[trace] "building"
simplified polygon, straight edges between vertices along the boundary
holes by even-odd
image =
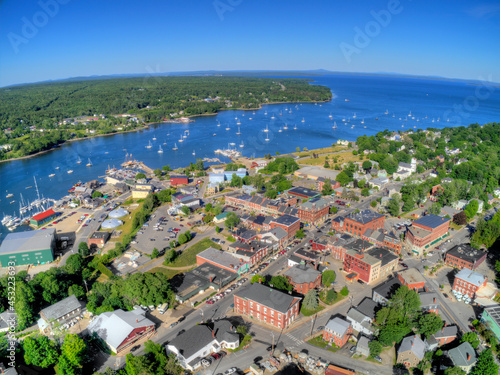
[[[442,329],[425,339],[424,341],[426,345],[426,349],[429,351],[434,351],[436,348],[449,343],[457,339],[458,335],[458,330],[457,326],[449,326],[445,323]]]
[[[239,336],[235,329],[229,321],[225,320],[219,320],[212,323],[195,325],[169,342],[166,346],[166,352],[175,354],[180,364],[184,369],[192,371],[201,366],[201,359],[213,352],[218,352],[223,348],[234,349],[238,347],[240,343]]]
[[[301,248],[297,250],[292,254],[300,258],[301,260],[315,264],[320,260],[320,256],[315,252],[305,250]]]
[[[270,253],[270,249],[268,244],[262,241],[253,240],[248,242],[248,243],[240,241],[235,242],[229,245],[228,251],[232,253],[233,256],[242,260],[250,265],[253,265],[257,263],[264,257]]]
[[[423,290],[425,286],[425,280],[420,272],[415,268],[411,268],[400,272],[397,276],[401,284],[407,286],[411,289],[416,290]]]
[[[155,327],[155,323],[148,319],[145,312],[142,308],[138,307],[132,311],[124,311],[120,309],[110,312],[103,313],[96,317],[89,325],[88,330],[91,334],[95,333],[99,337],[107,344],[112,351],[118,354],[132,347],[139,341],[143,341],[156,333]]]
[[[328,218],[329,210],[330,207],[328,201],[322,198],[315,198],[307,201],[303,203],[299,204],[298,210],[298,214],[301,221],[310,225],[317,225],[319,224]]]
[[[468,373],[474,365],[476,363],[477,359],[475,351],[469,342],[464,342],[458,346],[458,347],[448,350],[448,355],[451,360],[455,366],[460,367],[464,372]]]
[[[73,295],[72,295],[50,306],[45,308],[40,311],[40,318],[38,322],[38,325],[41,332],[47,333],[56,327],[60,327],[81,315],[84,309],[81,302]]]
[[[487,277],[483,275],[471,270],[467,268],[463,268],[456,274],[453,285],[452,290],[458,293],[463,296],[466,296],[471,299],[474,299],[476,295],[476,292],[487,284]]]
[[[369,342],[370,342],[369,338],[365,336],[361,336],[358,340],[356,347],[356,354],[361,355],[368,357],[370,355]]]
[[[219,173],[209,172],[208,175],[210,184],[214,184],[217,186],[225,181],[225,176],[223,172]]]
[[[340,348],[344,346],[352,335],[353,331],[351,324],[347,321],[338,317],[336,317],[328,321],[323,331],[323,340],[329,342],[333,345],[335,345]]]
[[[394,253],[399,255],[401,252],[402,242],[397,238],[395,234],[391,232],[389,233],[382,229],[375,230],[367,229],[361,237],[367,241],[374,244],[385,247],[393,251]]]
[[[332,220],[332,229],[337,231],[349,233],[360,237],[364,234],[367,229],[375,230],[384,228],[385,216],[374,211],[369,209],[366,209],[358,213],[352,213],[339,220]]]
[[[290,189],[287,192],[289,195],[294,196],[301,200],[306,199],[320,198],[321,197],[321,193],[317,191],[303,187],[294,187]]]
[[[103,248],[106,243],[110,237],[110,233],[106,231],[96,231],[89,237],[88,241],[88,245],[89,247],[93,245],[97,246],[98,247]]]
[[[299,304],[301,299],[263,285],[258,283],[255,283],[234,293],[234,312],[241,314],[261,322],[269,324],[281,329],[287,327],[298,317],[299,311]]]
[[[218,224],[223,223],[226,219],[229,212],[224,212],[220,214],[215,216],[213,220],[214,223]]]
[[[135,199],[142,199],[147,197],[149,193],[153,193],[154,189],[153,185],[149,184],[141,184],[137,183],[132,190],[132,198]]]
[[[185,185],[188,184],[188,177],[185,175],[174,175],[170,176],[170,182],[171,186]]]
[[[492,331],[500,341],[500,305],[489,306],[485,307],[481,316],[481,321],[487,325]]]
[[[461,244],[455,246],[446,253],[445,258],[445,264],[460,269],[466,268],[474,270],[486,259],[487,253],[480,250],[477,250],[466,244]]]
[[[388,275],[394,271],[397,266],[398,256],[387,250],[380,248],[375,248],[365,252],[361,252],[354,250],[346,250],[343,266],[344,271],[349,272],[354,272],[358,275],[357,279],[369,284],[380,278]]]
[[[437,298],[437,293],[433,292],[420,292],[419,295],[421,302],[420,309],[424,312],[434,313],[438,314],[439,312],[439,308]]]
[[[52,209],[48,209],[48,210],[33,216],[30,220],[30,225],[37,226],[41,226],[51,221],[57,217],[59,215]]]
[[[353,307],[348,311],[347,316],[347,320],[350,321],[354,331],[370,336],[373,335],[374,331],[371,326],[375,318],[376,314],[375,310],[378,304],[369,298],[365,298],[357,307]]]
[[[389,184],[389,179],[386,177],[376,177],[367,183],[373,187],[377,187],[380,191],[388,182]]]
[[[316,189],[321,192],[322,192],[324,186],[327,181],[330,182],[331,188],[334,189],[338,188],[341,186],[339,182],[334,180],[333,181],[327,178],[319,177],[316,180]]]
[[[417,219],[413,222],[411,227],[407,230],[405,238],[407,244],[413,252],[419,255],[432,250],[438,243],[448,236],[448,234],[450,219],[430,214]]]
[[[270,218],[270,229],[278,227],[282,228],[287,234],[287,240],[295,236],[296,232],[300,230],[300,219],[294,216],[289,215],[285,214],[276,218]]]
[[[209,195],[213,195],[217,193],[219,190],[219,184],[215,182],[209,182],[206,187],[205,193]]]
[[[196,255],[197,265],[199,266],[205,263],[209,263],[213,265],[227,270],[234,273],[241,274],[247,272],[249,269],[248,264],[241,259],[236,257],[229,253],[224,251],[209,247],[209,248]]]
[[[335,170],[327,169],[316,166],[307,166],[301,168],[294,172],[294,175],[298,177],[310,179],[317,181],[321,179],[323,180],[328,179],[335,182],[336,177],[340,172]]]
[[[0,247],[0,262],[3,268],[13,264],[17,266],[22,265],[34,264],[36,265],[54,261],[54,253],[56,246],[56,232],[55,228],[48,229],[11,233],[6,236]]]
[[[386,306],[389,300],[397,289],[402,286],[402,285],[398,278],[393,278],[379,285],[372,290],[372,299],[376,302]]]
[[[298,293],[305,295],[309,290],[321,287],[322,274],[315,269],[304,264],[299,264],[288,269],[283,275],[288,279],[289,283],[293,286],[293,290]]]
[[[401,363],[408,369],[415,367],[424,358],[425,350],[425,345],[423,341],[416,335],[408,336],[403,339],[397,353],[397,363]]]

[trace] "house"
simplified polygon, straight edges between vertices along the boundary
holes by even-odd
[[[38,321],[38,325],[41,332],[46,333],[51,332],[55,327],[61,326],[82,315],[85,308],[79,300],[73,295],[72,295],[50,306],[45,308],[40,311],[40,318]]]
[[[453,218],[455,214],[459,213],[461,211],[450,206],[444,206],[443,208],[442,206],[439,216],[443,216],[444,217],[448,216],[449,218]]]
[[[318,191],[322,191],[324,186],[327,181],[330,182],[331,188],[334,189],[338,188],[340,187],[340,183],[337,181],[333,180],[333,181],[327,178],[322,177],[318,177],[316,180],[316,188]]]
[[[49,209],[36,215],[30,218],[30,225],[36,226],[40,226],[51,221],[57,217],[59,215],[53,209]]]
[[[110,237],[110,232],[106,231],[96,231],[89,237],[88,241],[88,245],[90,248],[93,244],[94,245],[98,247],[103,248],[105,244],[108,240]]]
[[[319,288],[321,285],[322,273],[315,269],[304,264],[300,264],[290,268],[284,272],[283,276],[285,276],[293,287],[293,290],[298,293],[305,295],[308,291],[312,289]]]
[[[425,351],[425,345],[418,335],[411,335],[413,336],[408,336],[403,339],[397,353],[397,363],[401,363],[408,369],[415,367],[424,357]]]
[[[341,348],[346,344],[353,332],[351,324],[347,321],[341,318],[336,317],[328,321],[323,331],[323,340],[331,343],[331,344]]]
[[[483,251],[474,249],[470,245],[466,244],[460,244],[455,246],[446,253],[445,258],[445,264],[460,269],[466,268],[474,270],[486,259],[487,253]]]
[[[370,336],[375,332],[371,326],[375,318],[375,309],[377,306],[376,302],[369,298],[365,298],[357,307],[353,307],[348,311],[347,315],[347,319],[351,324],[354,331]]]
[[[369,181],[369,185],[373,186],[371,187],[377,187],[380,191],[388,182],[389,184],[389,179],[386,177],[378,177]]]
[[[426,347],[428,351],[434,351],[436,348],[454,341],[458,336],[458,330],[457,326],[449,326],[445,323],[442,329],[430,336],[424,340]]]
[[[462,268],[455,276],[455,277],[452,289],[455,292],[459,295],[466,296],[471,299],[471,300],[475,298],[477,291],[483,287],[487,285],[487,277],[468,268]]]
[[[369,338],[365,336],[361,336],[358,340],[356,348],[356,354],[361,355],[368,357],[370,354],[369,344],[370,340]]]
[[[11,326],[12,327],[17,327],[17,314],[9,309],[8,309],[1,313],[0,314],[0,333],[9,331]]]
[[[405,235],[405,240],[410,249],[416,254],[421,255],[424,251],[427,252],[432,250],[438,243],[448,236],[448,234],[450,219],[431,214],[429,214],[414,221],[411,226],[407,231]]]
[[[201,359],[213,352],[218,352],[223,348],[234,349],[238,347],[240,343],[239,336],[234,326],[228,320],[218,320],[212,323],[195,325],[173,339],[166,345],[166,349],[167,353],[173,353],[177,358],[180,364],[184,369],[192,371],[201,366]]]
[[[464,342],[458,346],[458,347],[448,350],[448,356],[451,360],[455,366],[460,367],[464,372],[468,373],[474,365],[476,363],[477,359],[475,351],[469,342]]]
[[[185,175],[171,175],[170,178],[170,182],[171,186],[186,185],[188,184],[188,177]]]
[[[402,286],[401,281],[397,278],[393,278],[379,285],[372,289],[372,298],[374,301],[383,305],[386,305],[393,294],[398,288]]]
[[[317,225],[324,221],[328,217],[329,211],[329,202],[322,198],[315,198],[307,201],[303,203],[299,204],[298,211],[300,220],[304,223],[311,225]]]
[[[205,192],[206,194],[211,195],[216,194],[219,190],[219,184],[215,182],[209,182],[207,185]]]
[[[6,368],[4,364],[1,361],[0,363],[0,374],[5,375],[18,375],[18,373],[15,367],[8,367]],[[1,148],[3,146],[0,146],[0,150]],[[9,144],[8,146],[10,146]]]
[[[229,212],[225,212],[215,216],[213,220],[214,223],[218,224],[223,223],[226,219]]]
[[[402,285],[408,286],[408,288],[415,290],[423,290],[425,286],[425,280],[420,272],[415,268],[410,268],[400,272],[397,276]]]
[[[242,260],[225,251],[210,247],[196,255],[197,266],[199,266],[205,263],[209,263],[213,265],[227,270],[231,272],[239,274],[247,272],[249,269],[248,264]]]
[[[463,200],[463,199],[452,203],[452,207],[458,210],[462,210],[466,207],[469,202],[467,200]]]
[[[88,327],[90,334],[97,334],[109,347],[112,351],[118,354],[134,346],[137,342],[155,335],[155,323],[145,317],[146,313],[142,308],[138,307],[132,311],[124,311],[120,309],[110,312],[106,312],[101,314],[91,322]]]
[[[301,299],[263,285],[258,283],[255,283],[243,289],[238,290],[234,294],[234,309],[235,313],[241,314],[246,316],[271,325],[278,328],[286,328],[298,317],[299,311],[299,304]]]
[[[439,312],[438,306],[437,295],[435,292],[420,292],[419,295],[421,302],[420,309],[424,312],[434,313],[438,314]]]

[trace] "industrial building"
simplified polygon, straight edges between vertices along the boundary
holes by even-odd
[[[0,262],[2,267],[8,267],[10,262],[15,262],[15,265],[42,264],[54,261],[54,251],[56,247],[56,230],[53,228],[41,230],[11,233],[6,236],[0,247]]]

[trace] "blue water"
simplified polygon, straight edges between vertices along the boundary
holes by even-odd
[[[331,145],[339,139],[355,140],[360,134],[372,135],[385,129],[404,130],[433,127],[464,126],[477,122],[481,124],[499,121],[500,95],[499,91],[465,83],[423,79],[344,75],[312,76],[315,84],[325,85],[331,89],[334,97],[331,102],[319,104],[287,104],[267,105],[256,111],[225,110],[216,116],[198,117],[190,124],[159,124],[142,131],[95,138],[69,143],[56,150],[33,158],[0,163],[0,218],[5,214],[18,214],[20,193],[26,201],[36,199],[33,176],[37,178],[40,193],[46,197],[57,199],[65,195],[70,187],[78,181],[87,181],[104,175],[108,166],[119,166],[125,159],[126,152],[154,169],[168,164],[173,168],[182,167],[203,157],[218,157],[223,161],[229,160],[214,154],[214,150],[227,147],[230,142],[247,157],[268,154],[295,152],[296,147],[312,149]],[[189,130],[189,135],[182,143],[178,142],[185,130]],[[236,135],[238,128],[236,117],[240,120],[241,135]],[[85,167],[88,157],[93,162],[93,167]],[[0,236],[4,236],[7,230],[1,226]],[[153,146],[150,150],[145,147],[150,140]],[[163,154],[158,154],[159,145],[165,150]],[[7,193],[14,193],[14,198],[6,198]],[[267,142],[265,132],[266,124],[269,130]],[[179,151],[172,151],[175,142]],[[52,173],[57,174],[52,179],[47,176]],[[338,129],[331,129],[335,121]],[[243,140],[245,148],[238,147]],[[75,164],[79,157],[82,164]],[[415,120],[408,116],[410,111]],[[283,129],[286,123],[288,130]],[[66,173],[71,169],[73,174]]]

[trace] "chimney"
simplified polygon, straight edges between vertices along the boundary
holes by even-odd
[[[467,361],[470,361],[471,359],[471,355],[469,352],[467,355]]]
[[[445,328],[447,326],[447,322],[445,320],[444,325]]]
[[[318,264],[316,261],[315,266],[315,270],[318,270]]]
[[[136,323],[138,323],[138,319],[136,319]]]
[[[433,300],[433,304],[437,303],[436,302],[436,298],[434,296]]]
[[[212,282],[213,278],[213,276],[210,276],[209,279],[210,282]]]
[[[213,329],[212,332],[212,337],[215,338],[215,333]]]

